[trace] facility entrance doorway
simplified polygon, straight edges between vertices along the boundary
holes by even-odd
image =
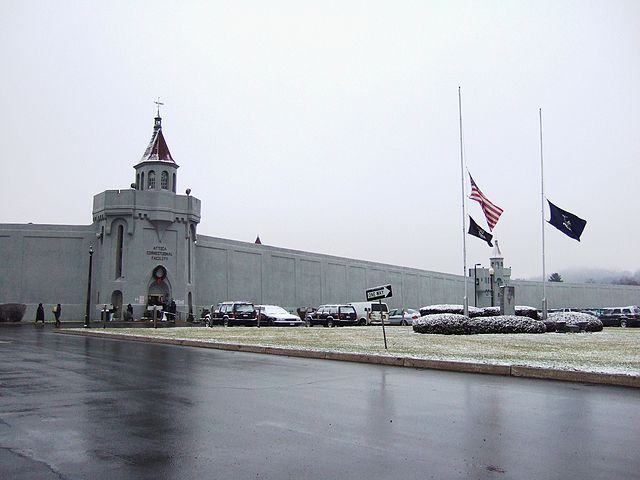
[[[114,320],[122,320],[122,313],[123,295],[120,290],[116,290],[112,292],[111,298],[111,302]]]
[[[167,278],[167,274],[166,270],[163,266],[159,265],[152,271],[152,279],[148,286],[146,314],[154,309],[154,307],[161,306],[163,310],[167,310],[171,298],[171,290]]]

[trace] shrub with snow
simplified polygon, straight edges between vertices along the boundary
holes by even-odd
[[[463,305],[447,304],[442,304],[440,305],[430,305],[420,308],[420,312],[421,316],[436,314],[453,314],[464,315],[464,309]],[[469,317],[475,317],[483,315],[483,309],[471,306],[468,307],[469,313]],[[499,308],[498,311],[499,314]]]
[[[22,319],[26,310],[26,304],[10,303],[5,304],[0,304],[0,322],[20,322]]]
[[[500,315],[500,307],[495,306],[493,307],[487,307],[481,308],[482,312],[481,316],[483,317],[487,317],[496,316]]]
[[[536,308],[529,306],[521,306],[515,305],[515,315],[520,316],[528,317],[535,320],[540,320],[540,317]]]
[[[420,312],[421,316],[435,314],[444,314],[446,313],[463,315],[463,305],[451,304],[442,304],[440,305],[430,305],[420,308]],[[487,307],[481,308],[469,306],[469,318],[499,316],[500,314],[500,307]],[[531,318],[535,320],[539,320],[539,316],[536,308],[528,306],[515,306],[515,316],[522,316]]]
[[[453,335],[482,334],[513,333],[546,333],[546,328],[543,322],[526,317],[511,315],[503,316],[470,318],[463,315],[452,313],[446,313],[442,314],[432,314],[423,316],[413,321],[413,330],[418,333]]]
[[[580,327],[586,331],[591,332],[598,332],[603,330],[603,324],[598,318],[590,314],[579,312],[557,312],[549,314],[548,319],[548,323],[554,322],[554,331],[558,322],[563,322],[567,326],[571,325]]]

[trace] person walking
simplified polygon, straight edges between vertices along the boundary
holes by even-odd
[[[38,321],[42,321],[42,322],[44,326],[45,321],[45,317],[43,305],[42,303],[39,303],[36,313],[35,322],[33,323],[37,324]]]
[[[61,323],[60,321],[61,309],[61,304],[58,303],[53,309],[53,311],[55,319],[55,327],[60,327]]]

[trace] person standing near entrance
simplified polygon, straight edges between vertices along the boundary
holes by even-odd
[[[61,304],[58,303],[53,309],[53,311],[55,319],[55,327],[59,327],[61,324],[60,320],[61,310]]]
[[[133,308],[131,304],[129,303],[127,306],[126,311],[125,320],[132,321],[133,319]]]
[[[33,323],[37,324],[38,321],[42,321],[42,322],[44,326],[45,321],[45,317],[43,305],[42,303],[39,303],[36,313],[35,322]]]

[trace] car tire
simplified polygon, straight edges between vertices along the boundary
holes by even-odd
[[[366,319],[362,318],[360,318],[358,322],[358,325],[361,326],[366,326]]]
[[[229,320],[226,316],[223,320],[223,325],[224,327],[228,327],[229,325]]]
[[[329,328],[333,328],[334,326],[334,322],[332,318],[328,318],[326,322],[326,326]]]
[[[406,326],[408,325],[407,321],[403,318],[401,322],[401,326]]]
[[[624,319],[623,319],[620,321],[620,325],[622,328],[626,328],[627,326],[627,321]]]

